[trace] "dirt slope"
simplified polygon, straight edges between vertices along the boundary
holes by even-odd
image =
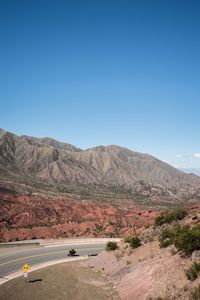
[[[191,298],[191,291],[200,284],[200,276],[194,281],[190,281],[186,276],[185,272],[192,264],[192,260],[191,256],[182,256],[173,245],[166,248],[159,248],[158,233],[162,229],[158,228],[155,230],[151,228],[145,230],[141,236],[142,244],[139,248],[132,249],[126,243],[122,242],[119,245],[120,249],[113,251],[104,251],[97,257],[93,258],[88,261],[80,263],[101,272],[110,280],[114,283],[122,300],[130,300],[135,299],[140,300],[161,299],[180,300],[198,299],[200,298]],[[186,219],[183,223],[190,223],[194,222],[192,217]],[[196,216],[194,220],[200,220]]]

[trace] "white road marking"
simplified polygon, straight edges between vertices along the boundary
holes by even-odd
[[[67,251],[66,249],[64,250],[54,252],[46,253],[38,254],[30,256],[28,256],[21,258],[16,259],[6,262],[0,264],[0,266],[1,266],[15,262],[19,261],[23,261],[23,260],[32,258],[37,257],[46,256],[54,254],[58,254],[64,252],[66,252],[66,256],[67,255]],[[102,248],[102,247],[100,248],[88,248],[80,249],[76,249],[76,251],[89,250],[101,250]]]

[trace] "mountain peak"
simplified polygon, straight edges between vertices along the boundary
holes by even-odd
[[[4,130],[0,130],[0,175],[6,173],[9,178],[14,176],[21,179],[29,185],[36,181],[39,185],[48,184],[68,186],[78,186],[95,193],[95,190],[106,190],[119,189],[125,192],[130,191],[132,193],[149,195],[153,190],[157,193],[180,194],[188,193],[197,191],[200,186],[200,178],[196,176],[192,176],[184,173],[150,155],[132,151],[126,148],[116,145],[100,146],[85,150],[82,150],[70,144],[63,143],[48,137],[42,138],[37,138],[24,135],[20,136],[16,136],[10,133],[4,138]]]

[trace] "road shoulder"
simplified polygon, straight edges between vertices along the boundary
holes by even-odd
[[[62,263],[40,269],[29,274],[29,283],[25,283],[23,277],[16,278],[2,285],[0,289],[0,299],[15,300],[25,300],[41,299],[45,300],[54,299],[72,299],[81,300],[85,299],[96,300],[102,300],[107,299],[114,300],[118,300],[119,297],[112,284],[103,276],[98,272],[92,269],[81,266],[77,260],[76,262],[72,262]]]

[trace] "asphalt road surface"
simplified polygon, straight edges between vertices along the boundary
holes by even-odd
[[[68,252],[72,247],[76,250],[78,255],[83,256],[100,253],[105,247],[106,242],[95,242],[88,244],[84,244],[84,242],[80,244],[54,245],[50,247],[34,246],[27,246],[19,247],[12,249],[1,249],[0,258],[0,278],[4,278],[10,274],[20,270],[22,270],[23,265],[27,263],[30,267],[34,265],[57,260],[64,259],[68,259]]]

